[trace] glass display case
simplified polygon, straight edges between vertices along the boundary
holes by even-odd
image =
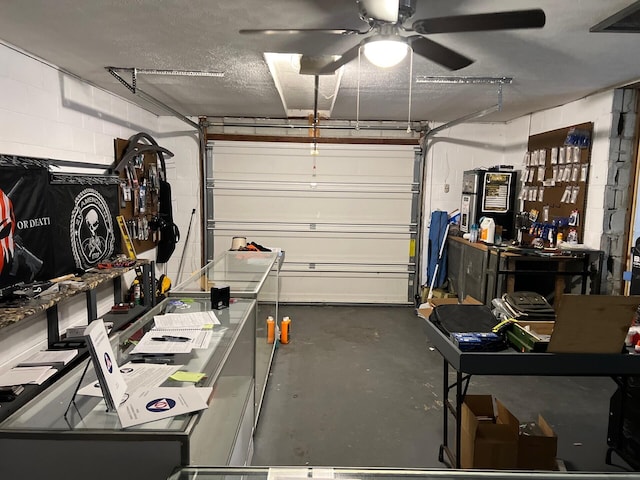
[[[278,313],[280,283],[279,274],[286,252],[226,251],[172,290],[171,296],[209,293],[212,287],[229,286],[231,298],[254,298],[258,303],[256,310],[255,399],[255,417],[257,422],[275,349],[275,342],[268,343],[267,338],[266,318],[272,315],[278,326],[281,322]]]
[[[564,480],[569,476],[569,472],[563,471],[544,472],[519,471],[461,470],[443,469],[380,468],[318,467],[263,467],[245,468],[192,467],[181,469],[173,474],[168,480],[227,480],[232,479],[255,480],[287,480],[309,478],[320,478],[324,480],[340,479],[349,480],[397,480],[401,479],[424,480],[540,480]],[[570,477],[574,480],[640,480],[640,474],[636,472],[614,472],[592,473],[570,472]]]
[[[211,287],[223,285],[229,286],[232,296],[240,298],[257,298],[264,286],[269,275],[278,272],[273,272],[274,265],[278,271],[284,259],[284,252],[231,251],[226,251],[190,277],[171,290],[175,293],[196,292],[209,292]]]
[[[0,478],[83,478],[102,479],[125,478],[152,479],[166,478],[179,465],[245,465],[251,458],[253,429],[255,424],[255,382],[254,378],[256,343],[256,301],[252,299],[238,299],[225,310],[214,310],[219,322],[217,339],[206,348],[173,356],[171,362],[187,372],[202,372],[207,375],[200,385],[212,387],[207,409],[122,429],[116,412],[106,411],[104,400],[94,396],[74,395],[77,387],[95,384],[96,377],[91,364],[83,377],[86,363],[80,365],[0,424],[0,450],[2,454],[0,465]],[[193,293],[171,295],[150,311],[111,337],[111,343],[120,366],[133,357],[131,353],[135,340],[153,325],[154,317],[160,313],[206,311],[211,310],[210,295]],[[181,382],[166,380],[163,386],[183,386]],[[74,398],[74,403],[64,415]]]

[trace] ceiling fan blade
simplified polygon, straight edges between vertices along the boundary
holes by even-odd
[[[418,33],[425,34],[481,31],[536,28],[540,28],[544,26],[546,21],[546,17],[544,11],[540,9],[498,12],[484,14],[464,15],[433,18],[416,20],[412,25],[412,29]]]
[[[358,54],[361,43],[353,47],[342,54],[340,58],[328,64],[319,70],[317,74],[321,75],[326,74],[332,73],[342,66],[358,57]]]
[[[239,30],[239,34],[264,34],[268,35],[279,34],[289,34],[312,33],[319,33],[339,35],[356,35],[368,33],[369,30],[362,32],[355,29],[243,29]]]
[[[407,37],[414,53],[422,56],[429,60],[439,64],[450,70],[458,70],[472,64],[474,61],[438,43],[421,36],[415,36]]]

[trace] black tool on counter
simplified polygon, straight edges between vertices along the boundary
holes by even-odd
[[[24,391],[24,387],[21,385],[16,385],[12,386],[4,386],[0,387],[0,402],[9,402],[15,400],[16,397]]]

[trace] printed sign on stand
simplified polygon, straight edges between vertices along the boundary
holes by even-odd
[[[106,403],[109,410],[115,411],[117,407],[125,398],[127,386],[123,376],[118,367],[114,353],[110,343],[104,323],[101,318],[90,323],[85,330],[85,333],[95,371]]]

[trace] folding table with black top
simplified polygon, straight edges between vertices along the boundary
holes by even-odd
[[[439,449],[439,461],[444,462],[445,453],[452,468],[460,468],[461,409],[471,375],[517,375],[540,376],[577,376],[612,377],[621,388],[625,387],[627,377],[640,375],[640,355],[593,353],[523,353],[510,349],[497,352],[463,352],[431,320],[425,320],[425,328],[428,339],[443,357],[443,402],[445,406],[443,410],[443,441]],[[448,445],[448,415],[450,411],[455,420],[454,452]],[[456,372],[456,382],[450,386],[448,376],[450,365]],[[456,391],[454,402],[449,400],[449,391],[455,387]],[[616,447],[612,446],[607,453],[607,462],[609,463],[611,452]]]

